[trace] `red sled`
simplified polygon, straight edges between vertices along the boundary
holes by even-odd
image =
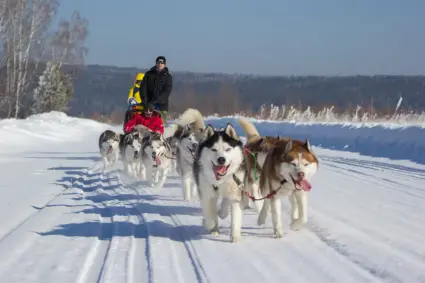
[[[150,129],[151,131],[156,132],[163,134],[164,132],[164,126],[160,115],[158,112],[154,112],[149,116],[135,112],[132,113],[132,118],[127,121],[124,126],[124,133],[126,133],[131,132],[136,125],[142,125]]]

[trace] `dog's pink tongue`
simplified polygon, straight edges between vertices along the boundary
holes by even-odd
[[[304,179],[300,181],[298,187],[299,185],[299,188],[305,191],[310,191],[312,187],[312,186],[308,180]]]
[[[155,158],[156,164],[158,167],[161,163],[161,161],[159,157],[157,156]]]
[[[227,169],[226,166],[217,166],[216,165],[215,170],[217,174],[221,174],[221,175],[225,173]]]

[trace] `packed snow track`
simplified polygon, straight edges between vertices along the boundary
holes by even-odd
[[[202,217],[199,201],[184,202],[179,178],[175,173],[169,176],[163,189],[153,189],[144,182],[132,179],[123,174],[121,163],[102,174],[102,165],[96,146],[99,129],[87,140],[58,143],[52,143],[19,151],[1,152],[0,245],[0,282],[10,283],[85,282],[177,282],[181,283],[200,282],[297,282],[345,282],[425,282],[425,227],[423,218],[425,214],[425,166],[409,162],[367,157],[351,153],[315,148],[321,163],[313,182],[309,206],[309,221],[305,229],[297,232],[289,230],[289,203],[285,199],[283,209],[285,237],[273,240],[270,215],[264,228],[256,226],[257,214],[254,209],[245,210],[241,242],[229,243],[230,217],[220,221],[221,232],[219,236],[206,235],[202,225]]]

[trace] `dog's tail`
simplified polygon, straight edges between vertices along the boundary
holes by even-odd
[[[177,124],[172,124],[164,128],[164,133],[163,135],[166,140],[168,138],[174,136],[177,131],[181,126]]]
[[[203,132],[205,128],[205,123],[202,114],[197,109],[189,108],[177,119],[176,123],[184,127],[184,126],[189,125],[199,140],[203,138]]]
[[[244,118],[239,118],[239,122],[241,126],[245,133],[247,140],[250,141],[253,139],[260,137],[260,135],[256,128],[251,122]]]

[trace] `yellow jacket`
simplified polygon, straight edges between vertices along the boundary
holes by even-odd
[[[129,98],[134,98],[138,104],[142,104],[142,100],[140,96],[140,89],[141,83],[144,77],[144,73],[138,73],[136,76],[136,77],[135,81],[133,85],[130,89],[127,102],[131,99]],[[143,106],[139,105],[136,108],[136,109],[143,110]]]

